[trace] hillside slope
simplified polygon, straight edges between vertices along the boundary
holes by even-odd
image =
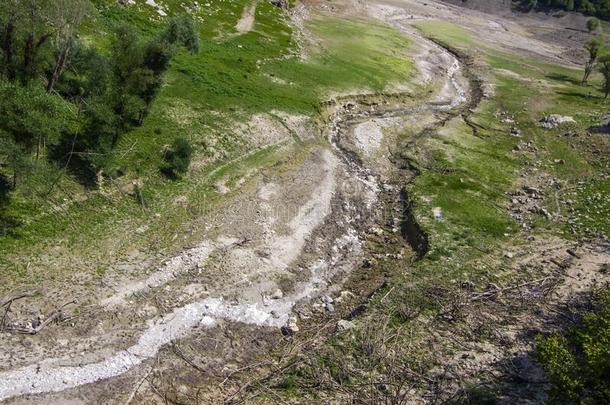
[[[121,137],[94,189],[83,186],[71,171],[56,169],[57,180],[45,195],[49,178],[35,175],[14,190],[2,216],[10,227],[0,236],[0,299],[4,313],[1,333],[0,400],[9,403],[327,403],[546,402],[555,391],[536,353],[538,338],[567,331],[582,308],[592,307],[591,292],[608,289],[610,254],[610,139],[606,133],[607,105],[597,72],[584,87],[578,50],[591,34],[583,33],[564,41],[548,33],[563,32],[569,20],[485,13],[435,1],[400,0],[291,2],[288,10],[266,1],[95,0],[95,12],[82,28],[81,39],[103,53],[112,48],[116,28],[127,21],[144,38],[155,38],[173,16],[186,13],[194,19],[200,38],[199,52],[178,51],[145,118]],[[184,174],[171,179],[162,172],[166,152],[181,137],[194,147],[190,166]]]

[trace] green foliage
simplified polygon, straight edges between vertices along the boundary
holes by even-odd
[[[599,71],[602,75],[604,80],[603,79],[602,89],[606,99],[610,93],[610,54],[605,54],[599,57],[598,66]]]
[[[42,153],[45,144],[57,141],[63,132],[70,130],[76,118],[67,103],[59,97],[47,94],[42,87],[34,86],[23,86],[17,82],[9,82],[0,79],[0,130],[0,167],[5,166],[11,173],[0,173],[4,176],[10,175],[13,179],[13,184],[18,184],[18,178],[26,176],[33,163],[33,158],[37,161]]]
[[[556,403],[568,401],[572,403],[587,404],[610,403],[610,290],[604,290],[594,297],[594,309],[583,313],[581,325],[573,328],[565,336],[555,333],[545,338],[539,338],[537,348],[539,360],[549,374],[550,380],[553,386],[551,393],[551,402]]]
[[[190,18],[180,17],[171,21],[167,29],[147,41],[141,35],[134,27],[122,24],[117,27],[108,58],[92,48],[82,49],[76,59],[76,66],[80,68],[81,75],[67,78],[73,80],[64,87],[61,81],[58,87],[71,94],[78,92],[80,97],[86,99],[82,106],[82,127],[78,134],[66,133],[54,147],[50,157],[69,168],[84,185],[94,186],[99,172],[109,171],[113,156],[113,152],[123,134],[141,125],[163,82],[164,75],[179,45],[185,45],[191,51],[196,51],[198,38]]]
[[[584,76],[583,74],[582,84],[586,84],[590,75],[591,74],[599,56],[600,52],[604,49],[605,45],[603,39],[599,37],[596,37],[586,42],[584,47],[588,54],[588,59],[585,65]]]
[[[605,20],[610,19],[610,0],[521,0],[520,3],[522,8],[527,10],[538,9],[542,10],[547,9],[562,9],[568,11],[578,11],[590,15],[594,15]]]
[[[587,28],[590,33],[597,31],[600,27],[600,21],[596,18],[591,18],[587,20]]]
[[[188,140],[181,138],[176,138],[171,148],[167,149],[164,154],[164,164],[161,169],[164,174],[170,178],[176,178],[187,171],[191,160],[193,150]]]

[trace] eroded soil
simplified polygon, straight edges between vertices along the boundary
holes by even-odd
[[[374,2],[340,2],[334,12],[380,19],[402,30],[414,43],[414,59],[418,70],[416,92],[412,82],[389,90],[387,94],[344,95],[326,103],[318,126],[300,117],[283,116],[281,127],[269,117],[254,117],[245,131],[260,132],[261,144],[279,144],[289,156],[301,156],[278,170],[254,171],[235,181],[222,181],[215,187],[219,194],[230,196],[225,204],[201,215],[194,240],[177,255],[168,258],[135,256],[116,274],[108,276],[96,290],[94,302],[79,308],[78,314],[33,336],[5,333],[0,336],[1,346],[11,349],[0,352],[0,400],[15,403],[98,403],[161,402],[167,393],[191,403],[211,403],[240,397],[248,387],[230,378],[267,365],[259,359],[287,336],[303,331],[318,337],[335,330],[335,321],[313,333],[310,320],[321,313],[355,311],[383,282],[383,274],[366,274],[360,283],[349,277],[372,260],[413,260],[421,240],[414,242],[413,227],[405,226],[405,200],[398,180],[413,174],[394,156],[395,134],[407,126],[417,132],[442,126],[449,120],[466,115],[491,87],[477,88],[466,72],[467,66],[446,49],[424,38],[409,24],[431,18],[452,21],[473,31],[487,30],[489,41],[500,48],[566,63],[567,47],[537,38],[521,23],[461,9],[435,2],[381,0]],[[556,295],[555,302],[562,302],[604,280],[592,279],[590,270],[610,259],[606,241],[588,241],[577,245],[561,240],[535,242],[517,256],[511,266],[534,266],[559,261],[555,272],[541,272],[541,282],[531,286]],[[62,297],[71,296],[69,285],[62,291],[46,291],[45,304],[33,311],[31,300],[18,301],[11,307],[10,322],[27,322]],[[507,358],[495,348],[481,348],[490,355],[472,358],[473,363],[492,365]],[[247,11],[236,28],[242,33],[252,28],[256,1]],[[388,244],[386,257],[373,257],[367,248],[371,242]],[[497,289],[484,293],[497,298],[495,306],[518,291]],[[528,349],[514,338],[507,349],[519,356]],[[458,352],[455,357],[463,376],[468,374],[468,362]],[[305,141],[306,154],[294,154],[295,143]],[[504,333],[514,336],[526,331],[508,329]],[[191,386],[206,386],[195,393]],[[534,368],[531,379],[538,378]]]

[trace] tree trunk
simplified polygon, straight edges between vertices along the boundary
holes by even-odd
[[[585,67],[584,73],[582,81],[582,85],[586,85],[589,77],[592,71],[593,64],[587,63]]]
[[[47,93],[52,93],[54,86],[59,79],[63,73],[67,60],[70,49],[70,44],[66,44],[66,45],[59,54],[57,58],[53,72],[47,86]]]
[[[14,70],[12,65],[13,55],[13,45],[15,26],[13,21],[9,20],[6,25],[5,30],[4,37],[4,41],[2,47],[4,54],[5,72],[7,76],[10,80],[14,79]]]
[[[24,49],[24,53],[23,74],[24,83],[27,83],[34,75],[36,59],[38,52],[45,42],[50,38],[51,34],[43,34],[35,43],[35,38],[33,33],[30,33],[27,37]]]
[[[34,34],[29,34],[26,40],[24,48],[23,72],[23,78],[24,82],[28,81],[30,77],[30,73],[32,62],[33,55],[34,51]]]

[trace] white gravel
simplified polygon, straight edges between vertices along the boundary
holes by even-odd
[[[356,126],[354,130],[354,135],[357,147],[367,154],[373,153],[380,148],[383,136],[382,129],[374,120],[370,120]]]

